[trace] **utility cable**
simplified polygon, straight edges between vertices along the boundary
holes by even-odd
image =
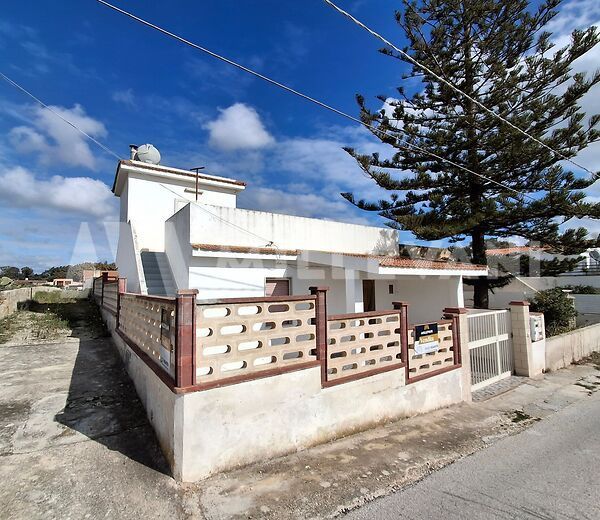
[[[387,39],[366,25],[351,14],[338,6],[330,0],[322,0],[335,10],[372,35],[390,47],[403,56],[412,63],[424,70],[446,85],[472,102],[491,115],[502,121],[502,122],[550,151],[562,159],[567,161],[590,174],[597,179],[600,178],[598,174],[579,164],[560,152],[555,150],[551,147],[539,139],[525,131],[494,111],[488,108],[479,101],[461,90],[449,81],[437,74],[425,65],[422,64],[409,54],[396,46]]]
[[[121,160],[122,158],[117,154],[106,146],[84,131],[72,122],[63,116],[51,107],[46,104],[41,100],[16,82],[8,77],[4,73],[0,72],[0,77],[10,84],[36,101],[41,106],[49,111],[57,117],[80,133],[93,142],[107,153],[115,157],[116,159]]]
[[[259,78],[286,91],[359,124],[379,134],[386,135],[396,139],[396,136],[387,133],[355,117],[301,92],[238,63],[230,59],[192,42],[176,34],[120,8],[109,3],[104,0],[95,0],[99,3],[142,24],[191,47],[201,51],[213,57]],[[476,172],[451,160],[434,153],[411,143],[404,143],[395,145],[402,150],[411,152],[415,150],[419,151],[432,157],[504,188],[510,191],[535,201],[536,199],[514,188]]]

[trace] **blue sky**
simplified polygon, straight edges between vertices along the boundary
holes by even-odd
[[[339,191],[353,191],[362,196],[377,196],[377,190],[340,148],[348,144],[366,152],[385,150],[360,127],[277,89],[123,17],[92,1],[30,2],[5,1],[0,22],[0,69],[125,158],[129,143],[151,142],[161,150],[164,164],[185,168],[205,165],[210,172],[248,181],[248,190],[239,201],[245,207],[382,225],[383,221],[352,207],[339,196]],[[0,265],[29,265],[37,270],[53,265],[113,257],[117,199],[110,194],[116,161],[6,83],[0,81]],[[382,45],[319,1],[301,2],[220,0],[159,2],[135,0],[115,3],[120,6],[352,114],[357,113],[354,95],[361,92],[377,106],[376,94],[393,95],[403,70],[399,63],[375,52]],[[397,42],[403,43],[393,18],[393,3],[381,0],[339,1],[341,5]],[[575,27],[585,27],[600,21],[600,3],[595,0],[570,0],[554,25],[559,40]],[[587,167],[600,169],[600,149],[594,148],[580,157]],[[597,66],[600,53],[596,52],[579,64],[583,70]],[[600,112],[597,93],[586,101],[586,110]]]

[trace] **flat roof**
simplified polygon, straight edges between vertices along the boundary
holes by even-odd
[[[160,165],[156,165],[133,160],[120,160],[118,163],[112,188],[113,193],[115,190],[118,176],[121,166],[127,166],[144,169],[151,171],[166,173],[183,176],[193,179],[197,177],[200,179],[235,185],[245,187],[246,183],[238,180],[219,176],[201,173],[196,174],[196,173],[189,170]]]
[[[369,254],[359,254],[330,251],[314,251],[312,252],[344,256],[369,260],[375,260],[380,267],[391,268],[427,269],[440,270],[462,270],[487,271],[487,266],[457,262],[437,260],[412,259],[398,256]],[[304,250],[279,249],[273,246],[267,247],[233,246],[206,244],[191,244],[192,248],[198,251],[249,254],[293,256],[299,256]],[[307,254],[312,251],[306,250]]]

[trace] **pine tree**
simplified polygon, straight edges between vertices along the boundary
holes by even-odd
[[[402,79],[419,78],[421,83],[417,93],[409,94],[401,86],[395,99],[379,96],[385,108],[371,111],[362,96],[357,96],[361,117],[377,138],[397,149],[391,159],[381,159],[378,154],[362,155],[350,148],[346,149],[379,186],[392,192],[388,200],[373,202],[356,199],[352,193],[343,193],[345,198],[362,209],[378,212],[392,228],[411,231],[420,240],[450,239],[451,243],[470,239],[471,262],[487,265],[486,240],[518,236],[545,245],[558,254],[577,254],[596,243],[582,227],[561,232],[559,225],[574,217],[600,218],[600,205],[585,200],[584,190],[596,179],[583,172],[479,107],[417,65],[410,64],[410,71]],[[405,51],[422,64],[487,107],[570,159],[600,137],[600,115],[586,116],[578,102],[600,79],[600,73],[572,73],[573,62],[594,47],[600,39],[597,28],[573,31],[570,44],[557,49],[545,27],[555,16],[561,0],[547,0],[535,10],[527,0],[403,0],[403,12],[396,12],[396,20],[408,41]],[[475,307],[488,307],[488,288],[507,282],[481,278],[475,281]],[[450,160],[492,180],[486,180],[417,150],[414,146]],[[411,62],[391,48],[379,51],[406,64]]]

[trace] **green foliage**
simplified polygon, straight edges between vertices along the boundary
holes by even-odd
[[[0,287],[5,287],[9,286],[12,282],[12,279],[8,277],[4,276],[3,276],[1,277],[0,278]]]
[[[18,267],[10,266],[4,266],[0,267],[0,276],[3,277],[7,277],[13,279],[13,280],[18,278],[20,273],[20,269]]]
[[[378,96],[385,108],[370,109],[362,96],[357,96],[362,120],[376,128],[372,133],[395,152],[391,158],[382,159],[378,154],[364,155],[352,149],[346,149],[377,185],[391,192],[389,199],[374,202],[362,200],[347,192],[342,196],[362,209],[376,212],[387,220],[390,227],[413,232],[418,239],[459,241],[470,238],[473,263],[486,264],[486,240],[504,241],[515,235],[548,246],[558,254],[578,254],[595,243],[584,228],[561,231],[560,224],[571,218],[600,218],[600,204],[585,200],[585,190],[594,180],[569,170],[562,158],[527,138],[392,49],[385,48],[380,51],[411,68],[404,77],[422,81],[416,93],[409,94],[400,86],[396,96]],[[408,54],[513,124],[570,158],[600,139],[600,115],[586,115],[578,102],[600,79],[600,72],[572,74],[572,63],[600,42],[597,28],[573,31],[570,43],[560,48],[554,47],[546,27],[556,15],[561,0],[546,0],[536,7],[522,0],[402,0],[403,12],[396,12],[396,20],[408,42]],[[482,278],[475,285],[475,306],[487,306],[488,279]],[[490,181],[432,157],[431,152],[491,179]]]
[[[552,336],[566,332],[573,328],[573,323],[577,315],[573,302],[561,288],[555,288],[542,291],[538,293],[531,303],[530,308],[531,311],[544,313],[546,334],[548,336]]]
[[[562,288],[572,290],[573,294],[600,294],[600,288],[595,287],[590,285],[569,285]]]
[[[20,276],[23,279],[29,278],[33,275],[34,271],[30,267],[24,266],[26,267],[22,267],[20,271],[21,271]]]

